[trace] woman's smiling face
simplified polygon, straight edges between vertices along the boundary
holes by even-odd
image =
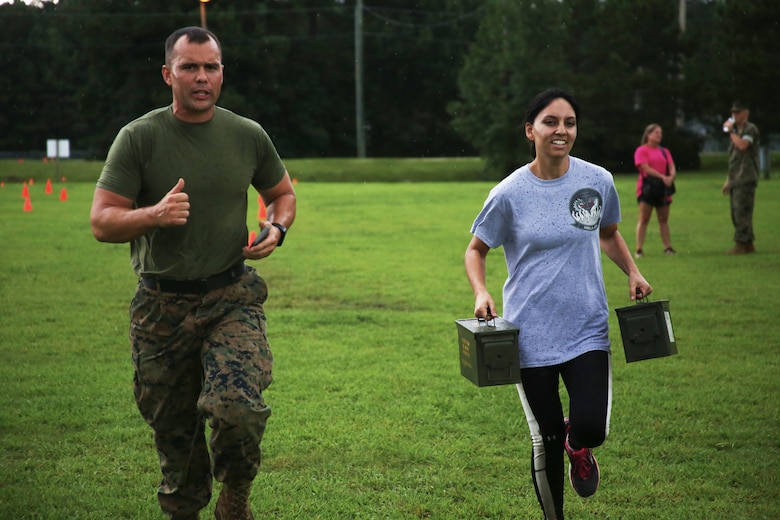
[[[525,129],[527,138],[533,141],[536,149],[537,156],[542,155],[553,157],[567,156],[572,148],[577,136],[577,123],[575,111],[568,101],[562,98],[556,98],[551,103],[541,110],[534,120],[533,124],[527,123]]]

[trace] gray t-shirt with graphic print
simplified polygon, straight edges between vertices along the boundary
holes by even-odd
[[[491,190],[482,210],[473,223],[471,232],[493,249],[503,246],[508,272],[503,292],[504,318],[520,328],[520,364],[522,368],[548,366],[563,363],[591,350],[609,351],[608,324],[609,313],[602,273],[599,229],[620,222],[620,203],[611,174],[603,168],[571,156],[569,169],[560,179],[542,180],[534,176],[527,165],[516,170]]]

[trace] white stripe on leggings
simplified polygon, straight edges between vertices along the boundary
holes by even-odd
[[[535,480],[538,492],[542,505],[546,520],[558,520],[555,510],[554,500],[546,474],[546,455],[541,433],[536,419],[527,400],[522,383],[518,383],[516,386],[526,417],[531,435],[532,445],[533,466],[535,473]]]

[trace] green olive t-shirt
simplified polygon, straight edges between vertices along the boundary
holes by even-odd
[[[205,123],[187,123],[175,118],[170,106],[152,111],[122,128],[111,146],[97,186],[135,201],[135,208],[155,205],[183,178],[185,182],[183,191],[189,195],[190,215],[186,225],[156,229],[131,241],[131,264],[136,274],[178,279],[198,279],[224,271],[242,259],[242,248],[247,242],[247,192],[250,184],[258,190],[274,187],[285,175],[285,167],[268,135],[259,124],[217,106],[213,118]]]

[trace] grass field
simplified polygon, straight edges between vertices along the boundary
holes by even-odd
[[[429,158],[425,159],[387,158],[356,159],[352,158],[304,159],[285,159],[285,163],[294,179],[304,182],[422,182],[482,181],[487,180],[482,173],[485,164],[479,157],[464,157],[462,158]],[[0,160],[0,181],[13,182],[20,182],[32,179],[43,183],[48,179],[58,180],[63,177],[70,182],[93,182],[97,180],[102,167],[102,162],[79,160],[53,161],[31,160]],[[723,161],[721,155],[713,158],[717,162]]]
[[[477,157],[456,158],[375,158],[365,159],[343,158],[308,159],[285,159],[285,163],[294,178],[302,182],[471,182],[492,181],[483,174],[484,161]],[[27,159],[23,160],[0,160],[0,181],[11,182],[20,182],[32,179],[38,182],[44,182],[48,179],[57,180],[63,177],[69,182],[93,182],[97,180],[103,163],[98,161],[73,160],[47,161]],[[728,158],[725,153],[701,153],[702,172],[726,171]],[[771,164],[780,164],[780,152],[774,152]],[[690,174],[698,176],[701,172],[697,171]],[[622,176],[623,172],[615,172]],[[629,172],[632,177],[635,172]]]
[[[264,461],[251,498],[257,519],[540,519],[529,471],[530,439],[514,387],[478,388],[459,375],[455,319],[470,316],[474,302],[462,268],[469,226],[493,183],[301,183],[297,185],[300,213],[282,249],[256,265],[269,283],[269,335],[276,359],[275,379],[266,396],[274,411],[264,443]],[[759,185],[755,218],[757,255],[726,257],[732,233],[727,200],[719,194],[723,173],[680,176],[670,223],[677,257],[664,256],[655,223],[651,224],[640,266],[655,289],[652,299],[670,299],[679,355],[626,365],[614,313],[612,317],[614,400],[610,438],[596,451],[604,478],[597,496],[583,501],[566,488],[568,519],[673,520],[752,520],[780,518],[780,412],[778,406],[780,255],[780,182],[775,178]],[[135,409],[131,391],[127,307],[135,286],[127,245],[98,244],[89,234],[88,215],[94,183],[68,180],[46,196],[41,178],[30,188],[33,211],[24,213],[19,183],[6,183],[0,194],[0,519],[162,519],[155,497],[159,474],[150,432]],[[631,247],[636,217],[632,175],[616,178],[624,209],[622,231]],[[611,308],[629,305],[625,276],[607,260],[604,271]],[[488,263],[491,291],[499,299],[505,270],[501,252],[493,252]],[[67,188],[68,201],[58,201],[61,187]],[[254,227],[255,207],[247,220]],[[211,519],[212,503],[202,517]]]

